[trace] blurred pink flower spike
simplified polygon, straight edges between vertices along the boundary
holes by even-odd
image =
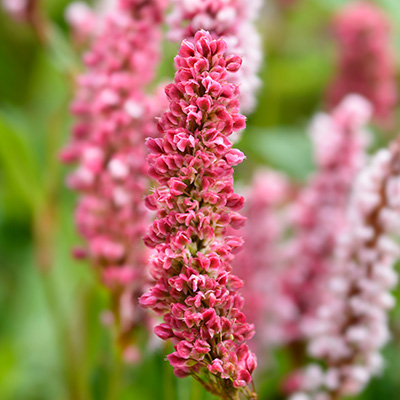
[[[196,32],[201,29],[209,31],[213,38],[224,38],[227,44],[227,53],[239,55],[243,61],[242,67],[237,73],[229,78],[231,82],[240,85],[240,99],[241,111],[247,114],[252,112],[256,106],[256,96],[261,83],[258,74],[263,60],[261,38],[256,29],[255,22],[263,2],[258,0],[173,0],[173,10],[169,17],[170,33],[171,40],[178,41],[185,39],[193,41]]]
[[[369,120],[372,110],[370,104],[359,95],[349,95],[329,114],[319,114],[315,117],[311,126],[310,133],[313,144],[316,171],[307,184],[299,193],[290,212],[293,223],[293,240],[289,244],[286,257],[287,269],[282,284],[284,295],[293,304],[291,317],[287,321],[286,337],[289,341],[302,340],[308,336],[309,325],[313,323],[316,310],[324,299],[327,281],[332,265],[332,258],[337,240],[340,238],[345,227],[346,210],[355,178],[365,163],[365,152],[368,141],[368,134],[365,127]]]
[[[400,255],[400,247],[392,238],[400,235],[400,140],[396,140],[389,149],[380,150],[360,174],[356,181],[347,215],[346,227],[336,246],[335,259],[326,288],[328,296],[318,309],[309,344],[309,354],[324,363],[324,368],[313,364],[305,369],[302,384],[303,394],[292,398],[323,399],[338,399],[343,397],[356,395],[364,389],[372,377],[380,373],[383,366],[383,362],[380,351],[390,337],[388,329],[388,311],[394,306],[395,300],[390,291],[396,285],[398,278],[393,268]]]
[[[396,63],[391,42],[391,29],[389,17],[379,8],[370,2],[364,1],[356,1],[344,6],[338,14],[334,22],[334,32],[339,48],[338,70],[328,92],[328,102],[332,107],[339,103],[344,96],[350,93],[356,93],[363,96],[370,101],[373,106],[375,121],[384,126],[393,126],[394,112],[398,102],[398,92],[396,76]]]
[[[166,101],[157,93],[151,96],[146,94],[147,85],[153,81],[160,57],[162,14],[165,2],[156,0],[147,1],[137,0],[129,2],[120,0],[104,18],[100,28],[94,34],[90,49],[85,56],[86,72],[78,78],[78,90],[71,108],[77,119],[70,145],[64,149],[62,157],[65,162],[77,164],[77,169],[68,178],[68,185],[80,194],[75,216],[77,228],[86,242],[75,254],[78,258],[86,258],[93,265],[102,281],[108,288],[112,297],[112,309],[119,332],[119,340],[122,347],[131,346],[132,335],[136,328],[143,325],[151,327],[149,317],[138,305],[138,299],[146,289],[149,281],[149,252],[142,239],[153,215],[145,208],[144,199],[150,185],[146,161],[148,153],[145,146],[145,138],[158,135],[156,118],[166,106]],[[139,359],[127,350],[129,360]],[[83,16],[90,15],[83,8]]]
[[[234,55],[226,56],[226,43],[223,39],[213,40],[209,33],[200,30],[195,36],[194,42],[184,41],[175,60],[177,71],[174,82],[165,89],[170,104],[169,110],[162,115],[158,126],[163,138],[148,140],[150,172],[159,185],[146,200],[148,207],[157,211],[157,216],[145,240],[148,246],[155,249],[152,273],[155,285],[140,300],[141,304],[152,309],[164,318],[164,322],[155,328],[156,335],[165,340],[170,338],[175,345],[175,351],[167,357],[178,377],[191,375],[201,382],[208,391],[227,399],[236,399],[240,393],[249,399],[255,396],[249,386],[257,360],[245,344],[254,334],[254,327],[248,324],[242,311],[243,299],[238,293],[243,281],[230,273],[233,254],[243,243],[239,237],[227,234],[227,227],[241,228],[245,219],[237,211],[243,207],[244,199],[233,192],[233,167],[241,163],[245,155],[233,148],[228,136],[245,127],[245,118],[239,114],[238,87],[228,82],[229,74],[239,71],[241,59]]]

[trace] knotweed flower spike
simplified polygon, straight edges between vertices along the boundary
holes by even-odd
[[[282,276],[285,271],[283,263],[284,246],[287,223],[287,204],[293,194],[288,181],[285,176],[271,170],[266,169],[257,171],[249,188],[244,191],[246,202],[243,213],[247,219],[245,227],[239,230],[245,240],[241,252],[235,256],[232,264],[234,273],[244,280],[244,285],[241,292],[246,301],[243,310],[249,322],[254,323],[257,328],[255,336],[250,342],[250,346],[260,357],[261,353],[264,366],[269,361],[267,352],[271,347],[287,342],[285,326],[284,321],[295,316],[292,301],[285,296],[281,287]]]
[[[228,46],[228,53],[239,55],[243,60],[243,65],[240,71],[229,78],[234,84],[240,84],[241,93],[240,97],[241,111],[248,114],[255,109],[257,91],[261,84],[258,74],[262,61],[261,39],[255,26],[255,20],[259,13],[262,4],[261,0],[173,0],[174,8],[169,18],[170,32],[170,38],[175,41],[180,41],[184,39],[193,40],[196,32],[201,29],[206,29],[215,38],[224,38]]]
[[[314,149],[314,154],[317,170],[308,183],[300,192],[292,207],[294,238],[289,249],[287,273],[283,284],[285,292],[296,311],[287,322],[286,335],[289,340],[297,340],[306,337],[315,315],[316,308],[323,299],[326,288],[326,280],[331,267],[331,261],[336,242],[344,228],[346,210],[354,179],[364,164],[366,146],[368,137],[365,127],[368,122],[372,112],[370,104],[360,96],[351,95],[346,97],[331,114],[318,114],[313,122],[310,131]]]
[[[337,75],[333,81],[328,93],[328,103],[332,106],[338,104],[345,95],[351,93],[356,93],[363,96],[373,104],[375,121],[386,125],[393,122],[393,114],[396,107],[398,95],[395,60],[391,45],[391,29],[389,20],[382,10],[370,2],[364,1],[357,1],[343,7],[335,19],[334,31],[339,47],[339,59]]]
[[[102,29],[96,34],[90,50],[85,56],[86,71],[78,80],[78,91],[71,107],[78,120],[73,132],[73,139],[62,155],[63,161],[78,164],[76,171],[68,177],[68,185],[80,194],[76,215],[76,226],[86,242],[83,249],[76,250],[76,256],[88,258],[112,293],[114,314],[120,333],[120,340],[123,347],[129,346],[133,329],[143,322],[144,314],[137,301],[146,288],[148,277],[148,251],[141,240],[151,219],[144,205],[144,198],[150,184],[147,176],[145,138],[157,135],[155,118],[166,106],[159,96],[148,96],[145,92],[146,86],[153,80],[159,58],[163,1],[155,0],[121,0],[105,19]]]
[[[165,89],[171,106],[159,121],[159,129],[163,134],[162,138],[148,140],[150,172],[160,185],[146,200],[149,209],[157,210],[157,217],[145,239],[148,246],[156,249],[151,272],[156,284],[139,300],[143,306],[151,308],[164,318],[164,322],[154,330],[161,339],[172,339],[176,350],[167,357],[178,377],[191,375],[202,383],[207,390],[225,399],[238,399],[241,394],[248,398],[256,398],[249,386],[252,380],[251,375],[256,366],[256,359],[245,343],[253,336],[254,330],[242,312],[243,299],[238,293],[243,281],[230,273],[233,252],[240,249],[242,239],[227,234],[227,227],[241,228],[245,219],[237,211],[243,207],[244,199],[233,191],[233,167],[241,163],[245,156],[238,150],[233,149],[228,136],[245,127],[245,118],[239,114],[238,87],[228,82],[228,75],[239,70],[242,60],[236,55],[226,56],[226,44],[223,39],[213,40],[209,33],[200,30],[195,36],[194,42],[184,41],[175,60],[177,71],[174,82]]]
[[[372,377],[381,371],[383,362],[379,352],[389,338],[387,315],[388,310],[393,307],[395,301],[390,292],[398,280],[393,268],[394,263],[398,260],[400,253],[399,245],[391,237],[400,235],[400,139],[389,148],[379,151],[368,166],[361,173],[356,182],[348,214],[347,228],[337,247],[335,264],[327,288],[330,295],[318,310],[318,322],[314,327],[314,335],[309,346],[310,355],[324,362],[326,367],[324,370],[315,365],[309,367],[305,372],[303,384],[304,393],[293,399],[325,399],[334,400],[358,394],[366,385]]]

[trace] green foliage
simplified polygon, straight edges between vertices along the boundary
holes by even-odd
[[[20,207],[25,208],[32,212],[38,205],[42,198],[41,183],[37,163],[30,144],[26,135],[19,133],[17,129],[7,118],[4,113],[0,113],[0,133],[1,137],[0,146],[0,161],[2,168],[4,184],[7,189],[4,191],[9,200],[16,201]]]
[[[294,127],[253,128],[249,126],[244,133],[241,142],[237,145],[247,154],[248,158],[252,158],[262,164],[284,172],[296,180],[305,180],[313,168],[312,161],[312,157],[311,144],[307,135],[301,130]]]

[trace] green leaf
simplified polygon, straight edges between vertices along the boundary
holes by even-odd
[[[54,24],[51,27],[50,32],[48,36],[49,40],[49,55],[52,62],[55,67],[60,71],[68,75],[73,76],[79,69],[80,64],[77,56],[63,32]]]
[[[396,25],[400,24],[400,2],[397,0],[379,0],[379,4],[385,9],[390,17],[391,18],[398,24]],[[398,29],[398,26],[394,27]]]
[[[294,128],[286,127],[262,128],[248,127],[245,132],[239,145],[245,152],[248,156],[252,156],[262,163],[284,172],[296,179],[304,180],[313,169],[312,156],[312,150],[310,140],[306,134]]]
[[[37,161],[34,156],[32,146],[26,141],[26,137],[19,133],[16,127],[9,121],[4,112],[0,112],[0,161],[7,184],[11,186],[18,194],[20,199],[33,211],[41,201],[43,192],[38,170]]]

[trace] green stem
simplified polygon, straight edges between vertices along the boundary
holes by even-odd
[[[202,387],[197,381],[193,380],[192,383],[192,387],[191,396],[190,400],[200,400],[202,397]]]
[[[41,272],[39,274],[43,288],[43,292],[45,296],[53,324],[58,344],[58,348],[60,349],[63,362],[63,367],[66,378],[66,383],[69,400],[88,400],[89,398],[85,392],[81,374],[79,373],[78,362],[76,362],[76,356],[75,347],[68,326],[65,322],[65,318],[62,311],[57,294],[50,276],[48,273]]]
[[[107,395],[106,400],[115,400],[119,398],[119,394],[121,386],[120,382],[122,377],[123,370],[123,366],[122,353],[120,347],[116,345],[118,338],[118,327],[113,327],[112,334],[110,338],[110,346],[112,350],[110,366],[108,385]]]
[[[167,400],[176,400],[177,398],[177,394],[174,385],[172,372],[172,368],[167,360],[163,360],[162,368],[163,376],[163,387],[164,399]],[[167,342],[164,348],[164,354],[170,353],[169,349],[169,345]]]

